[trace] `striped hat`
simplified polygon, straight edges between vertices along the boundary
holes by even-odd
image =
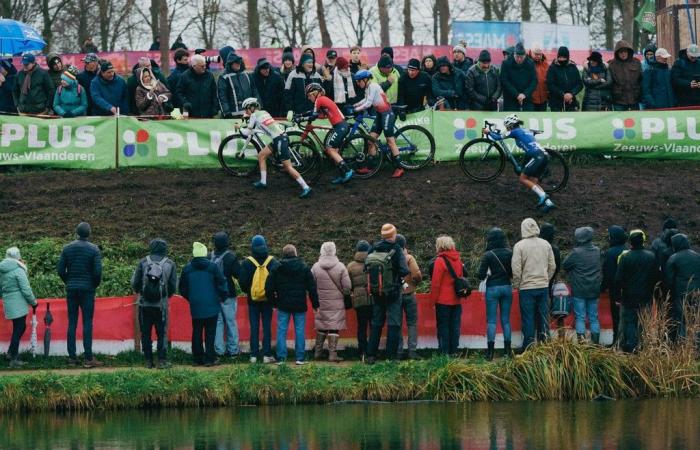
[[[397,230],[395,226],[392,224],[387,223],[382,226],[381,231],[381,235],[383,239],[391,241],[395,240],[397,234]]]
[[[79,72],[78,68],[76,66],[72,65],[68,65],[66,69],[63,73],[63,75],[65,75],[69,78],[73,80],[77,80],[77,76]]]

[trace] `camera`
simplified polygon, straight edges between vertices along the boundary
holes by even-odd
[[[196,49],[194,52],[195,54],[204,56],[206,64],[208,65],[212,63],[221,63],[222,61],[221,57],[217,55],[218,56],[210,56],[204,55],[202,54],[206,52],[206,49]]]

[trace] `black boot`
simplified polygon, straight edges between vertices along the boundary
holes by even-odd
[[[591,339],[592,343],[598,345],[600,340],[600,334],[598,333],[591,333]]]
[[[510,357],[512,356],[511,341],[507,340],[508,341],[504,341],[504,356],[506,357]]]
[[[389,326],[387,334],[386,349],[387,359],[392,360],[398,359],[398,348],[401,335],[401,327],[397,326]]]
[[[491,341],[492,342],[488,342],[487,345],[488,346],[486,354],[486,358],[488,361],[492,361],[494,357],[494,351],[495,343]]]

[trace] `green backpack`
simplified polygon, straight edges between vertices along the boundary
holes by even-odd
[[[370,296],[377,297],[386,297],[395,294],[399,287],[394,272],[392,261],[395,252],[395,248],[388,252],[373,252],[368,255],[365,261],[365,272],[367,275],[367,291]]]

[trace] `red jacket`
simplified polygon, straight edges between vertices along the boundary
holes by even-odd
[[[548,101],[548,90],[546,82],[547,74],[549,65],[544,54],[541,62],[532,62],[534,63],[537,75],[537,86],[532,96],[532,102],[535,104],[546,104]],[[532,59],[532,55],[530,52],[530,56]]]
[[[463,266],[461,261],[459,252],[455,250],[440,251],[435,261],[431,281],[431,298],[435,303],[445,305],[458,305],[461,303],[455,292],[454,285],[454,281],[445,263],[443,255],[447,257],[456,275],[459,277],[463,276]]]

